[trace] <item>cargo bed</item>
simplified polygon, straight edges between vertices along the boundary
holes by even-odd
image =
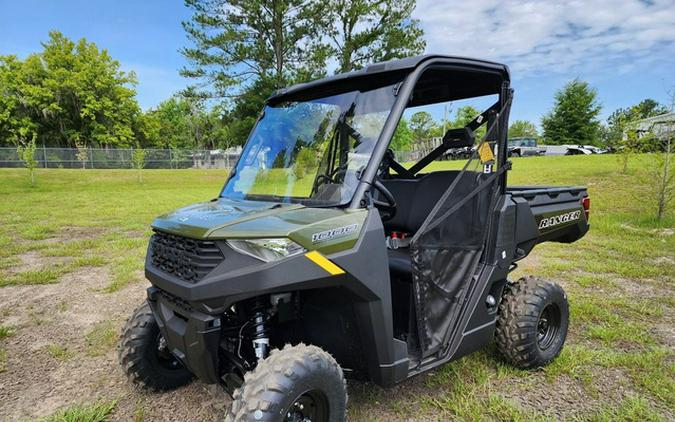
[[[516,206],[516,260],[521,259],[528,254],[534,245],[547,241],[570,243],[575,241],[582,237],[590,229],[588,221],[590,202],[586,188],[578,186],[512,186],[507,188],[507,195]]]

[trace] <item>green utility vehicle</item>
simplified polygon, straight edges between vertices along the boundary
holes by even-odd
[[[155,220],[146,260],[147,298],[126,323],[119,346],[120,363],[133,381],[154,391],[177,388],[196,378],[205,383],[221,384],[234,398],[226,420],[247,421],[342,421],[345,417],[347,398],[345,378],[368,380],[387,387],[482,348],[494,340],[505,359],[524,369],[548,365],[559,353],[566,338],[569,311],[565,294],[559,285],[533,277],[511,282],[508,275],[536,244],[546,241],[573,242],[588,232],[589,200],[585,187],[507,187],[507,127],[512,95],[508,68],[502,64],[465,58],[429,55],[376,64],[357,71],[291,87],[270,96],[222,191],[210,201],[176,210]],[[396,128],[406,108],[491,95],[495,102],[464,127],[447,130],[440,145],[416,163],[401,165],[389,147]],[[422,172],[453,147],[473,150],[473,157],[453,170]],[[475,135],[482,126],[487,134],[479,140]]]

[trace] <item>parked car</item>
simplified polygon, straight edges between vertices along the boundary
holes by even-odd
[[[508,156],[514,156],[518,157],[525,156],[535,156],[544,155],[546,152],[546,148],[538,146],[537,141],[535,138],[518,137],[509,139],[508,144]]]
[[[594,146],[588,145],[574,145],[567,147],[567,151],[565,155],[582,155],[603,154],[609,151]]]

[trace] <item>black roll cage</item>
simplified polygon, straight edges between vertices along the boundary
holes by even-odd
[[[311,97],[318,91],[327,94],[344,90],[344,85],[367,86],[375,77],[379,83],[385,81],[393,83],[398,80],[394,90],[396,99],[381,131],[370,159],[360,176],[360,180],[348,208],[352,209],[361,208],[367,203],[366,197],[377,175],[381,164],[386,155],[397,126],[406,108],[410,105],[421,105],[493,94],[499,94],[498,101],[473,119],[466,127],[474,131],[486,122],[489,128],[496,121],[497,164],[501,166],[507,162],[507,137],[509,106],[513,91],[510,87],[510,75],[507,65],[487,61],[468,58],[436,55],[426,55],[370,65],[362,70],[338,75],[289,87],[278,91],[266,101],[270,104],[289,98]],[[419,97],[413,99],[413,94],[418,83],[426,72],[431,70],[467,72],[473,74],[496,75],[501,79],[500,87],[479,87],[453,86],[453,93],[446,90],[435,90],[433,85]],[[444,139],[443,143],[423,157],[408,170],[394,160],[389,159],[389,167],[401,175],[412,177],[453,146],[450,139]],[[500,192],[506,192],[506,170],[499,177]]]
[[[493,64],[487,66],[482,63],[476,63],[471,60],[433,56],[419,62],[415,68],[406,76],[397,92],[397,98],[383,127],[368,165],[361,175],[361,181],[348,208],[360,208],[364,202],[365,196],[376,176],[380,165],[386,153],[399,121],[411,101],[415,87],[425,71],[432,69],[449,70],[468,70],[478,72],[498,72]],[[497,133],[497,163],[506,163],[507,155],[507,126],[510,101],[513,91],[510,87],[510,82],[508,68],[502,65],[502,82],[498,101],[470,122],[467,127],[474,131],[486,121],[498,120]],[[440,146],[433,150],[409,169],[405,170],[400,164],[390,160],[390,167],[396,171],[400,170],[413,176],[453,146],[445,140]],[[499,185],[502,193],[506,191],[506,171],[500,175]]]

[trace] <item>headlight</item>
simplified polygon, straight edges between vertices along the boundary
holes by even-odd
[[[283,238],[274,238],[270,239],[227,240],[227,242],[232,248],[239,252],[256,258],[266,262],[274,261],[305,252],[304,248],[289,239]]]

